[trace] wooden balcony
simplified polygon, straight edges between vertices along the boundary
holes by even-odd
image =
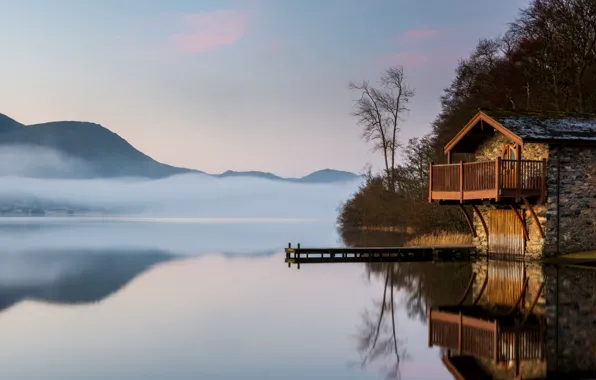
[[[465,355],[469,355],[479,358],[488,359],[496,363],[516,360],[544,360],[544,339],[545,329],[544,324],[534,321],[517,326],[511,318],[492,318],[485,315],[481,317],[462,314],[461,309],[448,311],[444,310],[429,308],[428,313],[428,347],[437,346]],[[474,312],[473,308],[467,312]]]
[[[472,203],[476,201],[490,201],[494,202],[507,201],[521,202],[523,196],[526,200],[530,198],[537,199],[540,203],[544,202],[546,195],[546,160],[506,160],[498,159],[494,161],[485,161],[465,163],[431,165],[429,176],[429,201],[440,201],[444,203]]]

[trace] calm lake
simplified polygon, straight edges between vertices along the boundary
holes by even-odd
[[[587,333],[596,326],[596,284],[593,270],[567,267],[543,267],[537,264],[496,262],[456,263],[350,264],[319,264],[288,268],[284,261],[283,246],[300,241],[305,246],[326,246],[390,244],[399,236],[378,234],[339,236],[331,220],[55,218],[0,218],[0,337],[0,379],[384,379],[399,376],[403,379],[453,379],[442,358],[447,349],[436,344],[429,348],[428,307],[456,305],[465,292],[471,277],[476,272],[474,284],[462,305],[476,304],[492,310],[516,302],[527,277],[522,310],[533,309],[529,324],[544,320],[548,329],[532,341],[544,348],[532,348],[540,358],[525,362],[525,370],[538,375],[548,367],[587,372],[594,370],[596,343]],[[505,376],[511,365],[506,361],[494,366]],[[545,283],[543,292],[535,298],[540,283]],[[387,308],[381,308],[384,296]]]

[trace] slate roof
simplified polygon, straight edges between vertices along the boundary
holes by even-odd
[[[596,142],[596,114],[565,113],[499,110],[479,109],[484,113],[498,122],[506,128],[517,135],[525,141],[551,141],[555,140],[564,141],[587,141]]]

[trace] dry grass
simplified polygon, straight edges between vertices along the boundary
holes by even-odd
[[[459,233],[439,232],[439,233],[419,235],[410,240],[406,242],[406,246],[436,246],[459,245],[463,245],[472,244],[472,236],[468,234]]]

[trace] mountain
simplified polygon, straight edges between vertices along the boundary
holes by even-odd
[[[46,177],[81,177],[85,178],[102,177],[125,177],[134,176],[152,178],[159,178],[192,171],[188,169],[180,168],[160,163],[136,149],[121,137],[98,124],[86,122],[69,121],[51,122],[26,126],[17,122],[6,116],[0,114],[0,146],[25,147],[32,149],[32,153],[41,153],[40,148],[50,149],[58,152],[71,159],[76,160],[78,170],[74,173],[53,172],[47,168],[42,171]]]
[[[331,169],[324,169],[312,173],[306,176],[302,177],[297,180],[298,182],[309,183],[317,183],[340,182],[344,182],[357,180],[361,177],[351,172],[335,170]]]
[[[104,178],[129,177],[162,178],[178,174],[189,173],[208,174],[198,170],[176,167],[158,162],[135,148],[119,135],[96,123],[75,121],[60,121],[29,125],[24,125],[0,113],[0,148],[4,148],[0,160],[0,175],[16,175],[51,178]],[[345,181],[359,178],[352,173],[327,169],[313,173],[301,178],[286,179],[270,173],[255,171],[239,172],[229,171],[211,176],[222,178],[233,177],[248,177],[306,183],[317,183]]]

